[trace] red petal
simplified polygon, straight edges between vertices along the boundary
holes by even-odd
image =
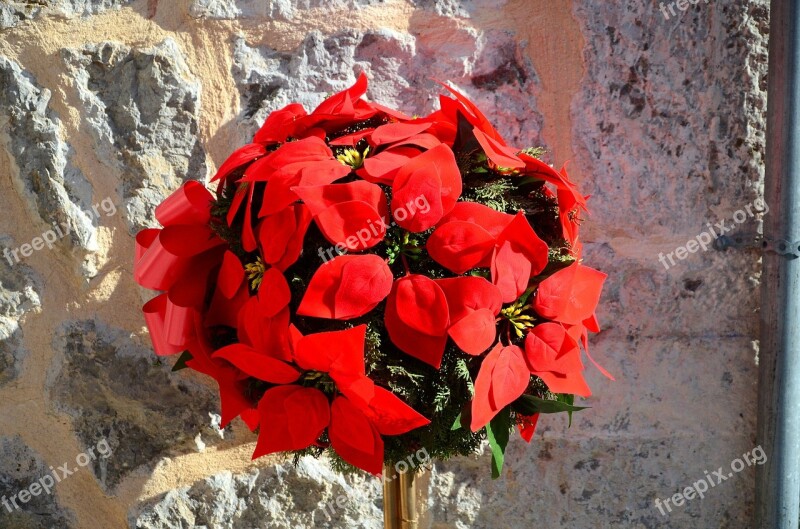
[[[586,397],[591,396],[591,391],[584,378],[583,374],[579,372],[575,372],[564,375],[548,372],[538,372],[534,374],[542,379],[552,393],[572,394]]]
[[[387,297],[391,290],[393,282],[393,276],[386,262],[374,255],[364,255],[364,259],[350,260],[345,261],[342,269],[341,280],[334,299],[334,313],[336,319],[347,319],[357,317],[367,313]]]
[[[391,185],[394,181],[397,172],[414,157],[420,155],[420,150],[414,147],[406,146],[399,146],[386,149],[365,159],[363,167],[356,172],[360,177],[369,182]]]
[[[502,294],[503,303],[511,303],[520,297],[526,291],[532,272],[531,264],[521,253],[516,252],[511,242],[507,241],[496,249],[492,261],[491,272],[492,280]]]
[[[235,296],[244,282],[245,276],[245,270],[237,256],[233,253],[226,250],[223,259],[222,265],[219,272],[217,282],[217,286],[224,296],[231,300]]]
[[[234,344],[222,348],[215,352],[213,356],[228,361],[244,373],[254,378],[275,384],[290,384],[296,381],[300,376],[300,372],[285,362],[258,352],[250,347],[243,344]]]
[[[397,224],[410,231],[421,232],[435,225],[443,216],[452,210],[462,191],[462,183],[461,174],[452,151],[446,144],[441,144],[412,159],[398,171],[393,184],[392,213]]]
[[[210,220],[211,214],[210,210],[214,197],[199,181],[189,181],[184,184],[161,203],[155,210],[156,219],[164,226],[179,224],[205,224]]]
[[[418,332],[432,336],[441,336],[446,332],[449,322],[448,305],[443,291],[437,283],[424,275],[409,275],[397,281],[389,302],[395,304],[399,315],[404,324]]]
[[[275,387],[267,390],[261,399],[258,406],[261,427],[256,448],[253,455],[253,459],[270,453],[304,449],[316,442],[322,432],[330,423],[330,405],[326,396],[320,390],[293,385]]]
[[[502,299],[499,290],[485,278],[474,276],[464,276],[455,278],[439,279],[434,281],[444,292],[448,305],[451,322],[455,322],[465,317],[474,311],[482,309],[488,309],[496,316],[502,308]]]
[[[291,300],[291,292],[287,281],[284,275],[276,268],[270,268],[264,272],[261,283],[258,288],[258,296],[259,304],[265,317],[272,317],[285,308],[286,308]]]
[[[581,265],[576,262],[571,265],[553,274],[539,284],[534,302],[534,310],[545,318],[567,324],[576,325],[589,318],[593,315],[599,300],[604,280],[607,276],[601,272]]]
[[[374,390],[374,396],[369,405],[368,409],[364,410],[366,415],[382,435],[400,435],[420,427],[428,425],[430,421],[409,406],[389,390],[376,386]]]
[[[584,367],[580,358],[580,351],[577,343],[567,333],[561,325],[554,323],[544,323],[533,328],[525,338],[525,355],[530,371],[536,374],[544,371],[564,374],[583,371]]]
[[[476,127],[473,131],[478,141],[489,159],[495,166],[505,169],[520,169],[525,167],[525,163],[516,154],[517,150],[510,148],[503,143],[486,135]]]
[[[170,253],[176,256],[183,257],[189,257],[197,255],[217,246],[224,244],[223,240],[216,236],[216,235],[207,225],[174,225],[165,228],[160,232],[159,239],[162,246]]]
[[[406,324],[400,318],[397,305],[390,294],[385,311],[385,326],[393,344],[402,351],[439,369],[447,341],[447,336],[430,336],[417,331]]]
[[[346,113],[348,107],[350,107],[350,112],[353,112],[352,102],[362,97],[366,92],[368,85],[368,81],[366,75],[362,72],[354,84],[347,89],[331,96],[318,105],[314,110],[312,114],[328,114],[332,115]]]
[[[527,388],[530,380],[530,373],[527,367],[522,350],[516,346],[510,346],[504,347],[499,343],[485,358],[475,382],[475,395],[473,400],[471,430],[476,431],[487,424],[498,412],[513,402],[523,394]]]
[[[354,147],[358,142],[371,134],[376,129],[372,128],[368,128],[354,133],[345,135],[337,138],[329,142],[329,145],[334,146],[343,146]]]
[[[180,345],[170,343],[169,337],[166,331],[165,326],[166,311],[168,302],[168,297],[167,293],[163,293],[147,302],[142,309],[144,314],[145,321],[149,331],[154,351],[159,356],[168,356],[182,352],[185,348]],[[182,338],[178,341],[185,342]]]
[[[497,343],[493,349],[487,354],[482,363],[474,384],[474,394],[471,409],[471,423],[470,427],[473,432],[477,431],[491,421],[499,410],[494,407],[491,397],[492,373],[503,348],[502,344]]]
[[[380,243],[383,239],[385,232],[385,225],[382,217],[372,206],[364,202],[352,201],[336,204],[329,207],[316,216],[315,220],[322,233],[332,245],[341,245],[351,251],[359,251],[369,249]]]
[[[289,327],[290,313],[289,308],[285,307],[272,317],[265,316],[262,304],[257,297],[251,297],[241,309],[239,314],[238,331],[240,341],[267,355],[286,361],[291,361],[292,357],[289,341]]]
[[[490,258],[495,244],[495,238],[488,231],[474,223],[463,221],[453,221],[440,225],[429,238],[426,247],[431,257],[440,264],[456,274],[462,274],[471,269],[483,265]]]
[[[372,134],[370,140],[372,145],[377,146],[395,143],[408,139],[430,128],[432,124],[421,122],[417,123],[413,122],[407,123],[392,123],[380,126]]]
[[[513,402],[523,394],[527,388],[530,381],[530,372],[525,361],[524,354],[521,348],[513,346],[504,347],[492,372],[492,388],[491,395],[494,408],[500,410]]]
[[[547,264],[549,251],[547,245],[534,232],[524,215],[520,211],[501,234],[497,241],[495,254],[492,260],[492,280],[502,292],[504,302],[509,303],[520,297],[528,287],[529,279],[542,271]]]
[[[389,294],[392,284],[392,275],[385,261],[376,255],[346,255],[337,257],[321,266],[313,276],[297,311],[297,315],[334,319],[348,319],[366,314]]]
[[[472,355],[479,355],[486,351],[494,342],[497,336],[497,325],[495,319],[496,314],[488,309],[479,309],[466,316],[450,327],[448,334],[460,349],[466,353]]]
[[[351,464],[375,475],[381,475],[383,466],[384,443],[377,429],[356,406],[343,397],[337,397],[331,405],[331,418],[329,430],[329,436],[332,448],[346,461]]]
[[[515,216],[497,211],[482,204],[471,202],[458,202],[454,207],[452,211],[443,218],[440,225],[454,221],[463,221],[472,223],[481,227],[487,231],[494,237],[500,237],[501,234],[515,218]]]
[[[256,133],[253,139],[254,142],[265,144],[283,143],[291,136],[295,134],[295,123],[298,118],[307,114],[302,105],[297,103],[292,103],[278,110],[272,112],[267,118],[262,126]]]
[[[256,143],[246,145],[232,153],[219,168],[216,174],[211,181],[223,180],[234,171],[240,167],[266,154],[266,151],[263,145]]]
[[[299,339],[296,345],[294,353],[296,363],[304,369],[329,373],[335,379],[341,376],[344,380],[348,375],[352,379],[365,376],[364,346],[366,325],[360,325],[346,330],[317,333],[307,335]]]
[[[520,416],[517,418],[521,421],[518,425],[521,437],[529,444],[535,432],[535,431],[539,418],[540,414],[539,413],[528,416]]]

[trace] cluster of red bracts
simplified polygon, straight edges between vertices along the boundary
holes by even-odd
[[[577,216],[586,203],[566,174],[508,146],[475,105],[451,89],[455,99],[441,96],[441,111],[414,119],[363,99],[367,84],[363,74],[354,86],[326,100],[310,114],[295,103],[271,114],[250,144],[233,153],[217,171],[218,193],[232,185],[236,190],[226,219],[212,219],[213,196],[198,182],[188,182],[155,210],[162,229],[146,229],[137,235],[135,278],[141,286],[163,292],[144,306],[145,318],[158,356],[190,351],[187,366],[214,378],[219,384],[224,425],[240,415],[252,430],[260,428],[255,456],[316,446],[325,433],[330,447],[349,463],[376,474],[382,470],[384,436],[401,435],[430,422],[387,389],[374,384],[365,371],[365,324],[336,332],[302,335],[293,324],[296,317],[347,320],[363,316],[384,303],[384,323],[391,341],[400,350],[439,369],[449,339],[466,355],[484,358],[475,383],[471,428],[475,432],[526,391],[532,374],[541,378],[552,392],[588,396],[579,344],[586,346],[587,331],[599,331],[594,314],[605,275],[580,264]],[[522,213],[506,214],[474,202],[460,201],[463,179],[453,151],[460,115],[467,120],[492,169],[516,177],[535,177],[552,185],[558,201],[564,238],[569,244],[576,262],[534,285],[530,282],[546,268],[549,250]],[[454,277],[435,279],[410,271],[396,280],[385,258],[368,251],[383,241],[390,223],[414,234],[432,230],[424,250]],[[307,287],[295,314],[290,311],[291,294],[286,272],[304,252],[304,236],[313,221],[327,241],[349,252],[320,265]],[[520,299],[531,287],[536,286],[531,308],[545,322],[528,329],[522,347],[499,341],[498,325],[503,307]],[[260,272],[255,286],[246,266],[210,226],[213,221],[231,224],[242,218],[241,247],[259,257]],[[214,350],[210,342],[214,328],[234,328],[239,342]],[[246,384],[254,379],[269,386],[257,404],[249,399]],[[326,141],[331,134],[364,122],[377,124]],[[522,436],[529,440],[537,417],[527,417],[520,424]],[[335,156],[332,148],[352,148],[353,164]],[[476,268],[490,269],[490,279],[464,274]],[[370,154],[354,150],[366,140]],[[391,188],[390,202],[381,186]]]

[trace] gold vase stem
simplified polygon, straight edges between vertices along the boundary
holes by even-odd
[[[384,529],[419,529],[419,515],[417,497],[420,474],[412,470],[407,472],[395,472],[394,468],[388,466],[384,468]]]

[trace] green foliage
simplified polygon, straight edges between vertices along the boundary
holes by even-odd
[[[570,414],[570,422],[572,412],[588,409],[587,407],[574,406],[574,396],[570,395],[556,395],[551,399],[540,398],[533,395],[525,394],[513,404],[515,411],[524,415],[532,415],[536,413],[540,413],[549,414],[566,412]]]
[[[480,203],[492,208],[500,212],[513,213],[521,209],[519,201],[513,195],[516,189],[516,184],[509,178],[498,178],[498,179],[464,190],[463,199]]]
[[[485,427],[490,448],[492,455],[492,479],[500,478],[504,464],[504,456],[510,435],[510,431],[513,427],[510,410],[507,406],[497,414]]]
[[[191,353],[187,350],[180,355],[176,362],[171,370],[171,371],[175,372],[187,368],[186,362],[192,359]]]

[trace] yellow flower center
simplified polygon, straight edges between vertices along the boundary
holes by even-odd
[[[348,148],[336,157],[343,164],[349,166],[354,170],[358,169],[363,166],[364,161],[369,151],[369,147],[367,147],[363,153],[353,148]]]
[[[263,276],[266,270],[265,264],[259,256],[256,261],[256,262],[245,265],[245,270],[252,289],[257,291],[263,279]]]

